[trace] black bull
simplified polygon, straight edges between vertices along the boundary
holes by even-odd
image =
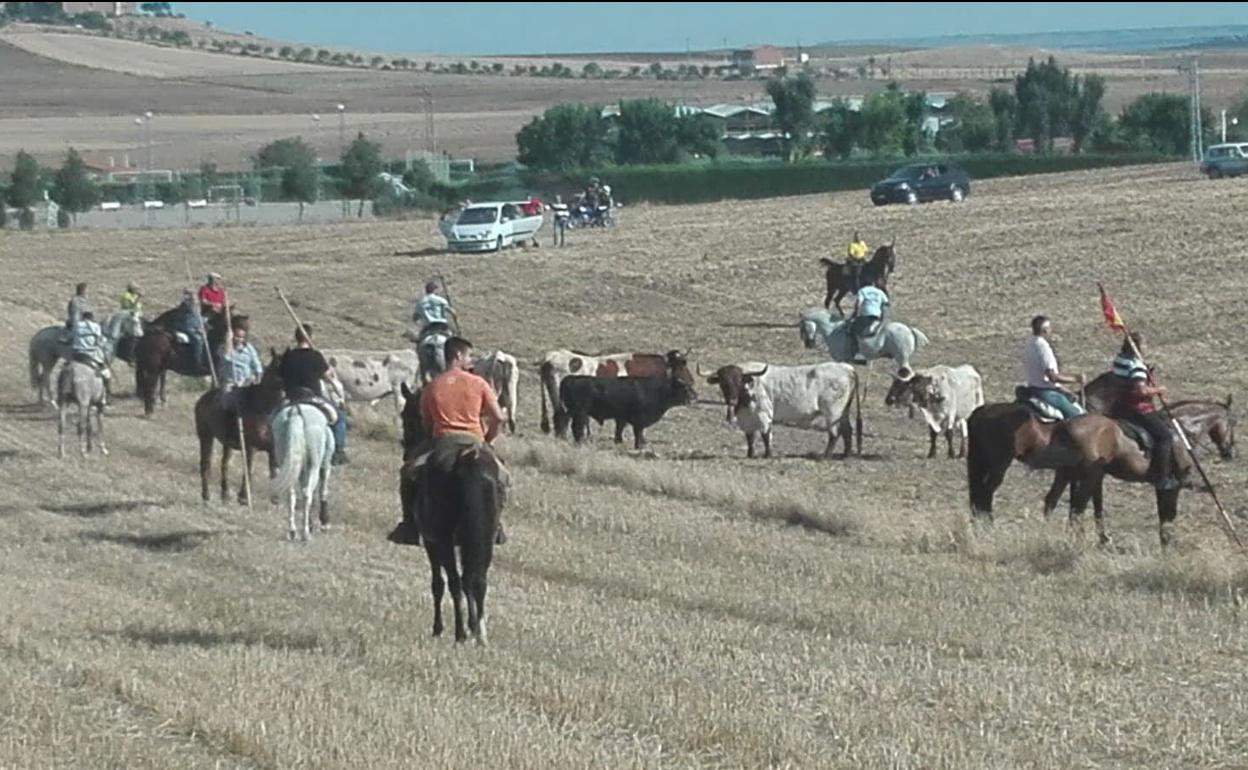
[[[574,440],[579,444],[585,439],[589,417],[601,424],[608,419],[615,420],[615,443],[622,443],[624,426],[632,426],[636,450],[645,446],[644,429],[657,423],[671,407],[690,404],[697,396],[692,386],[674,377],[659,378],[631,377],[608,379],[586,376],[568,376],[563,379],[559,392],[561,403],[571,416]]]

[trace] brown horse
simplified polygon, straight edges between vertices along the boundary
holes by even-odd
[[[1231,409],[1233,397],[1229,394],[1222,403],[1212,400],[1185,400],[1170,405],[1170,411],[1179,422],[1194,448],[1213,446],[1224,461],[1234,459],[1234,429],[1236,421]],[[1105,372],[1089,382],[1084,389],[1085,407],[1089,413],[1108,416],[1112,406],[1117,400],[1123,381],[1111,372]],[[1069,481],[1059,472],[1045,498],[1044,512],[1046,516],[1054,511]]]
[[[145,416],[151,416],[155,410],[158,387],[160,403],[166,404],[166,374],[169,370],[185,376],[202,377],[210,375],[210,369],[200,361],[192,360],[191,346],[177,343],[174,331],[169,328],[170,310],[155,319],[135,345],[133,363],[136,381],[136,393],[143,400]],[[222,317],[214,315],[206,319],[208,351],[216,350],[224,339],[226,326]]]
[[[1103,481],[1106,474],[1129,482],[1145,483],[1149,481],[1149,457],[1115,420],[1099,415],[1086,415],[1055,423],[1042,423],[1027,405],[1015,403],[995,403],[978,407],[968,420],[967,470],[972,516],[992,518],[993,499],[1011,463],[1017,460],[1032,468],[1055,470],[1058,478],[1053,488],[1059,491],[1068,483],[1072,485],[1070,518],[1073,525],[1085,511],[1090,499],[1093,503],[1097,530],[1102,543],[1108,542],[1103,513]],[[1156,490],[1160,538],[1163,546],[1171,541],[1170,528],[1177,514],[1178,489]],[[1176,475],[1182,480],[1190,469],[1190,462],[1184,453],[1176,452],[1174,467]],[[1057,505],[1051,489],[1045,501],[1046,511]]]
[[[268,458],[269,470],[272,478],[275,466],[268,416],[282,404],[283,390],[278,372],[282,354],[271,348],[271,358],[263,373],[260,382],[240,389],[239,408],[246,440],[245,464],[249,476],[255,452],[265,452]],[[220,489],[222,502],[228,498],[228,467],[232,451],[240,450],[238,420],[232,415],[227,415],[221,404],[222,389],[214,388],[202,394],[195,404],[195,427],[200,446],[201,495],[204,502],[210,501],[209,480],[214,442],[222,444]],[[246,502],[245,490],[240,483],[238,499],[241,504]]]
[[[824,303],[825,309],[829,309],[834,303],[839,316],[845,316],[839,304],[845,296],[854,292],[845,273],[845,264],[825,257],[819,260],[826,268],[826,291]],[[876,279],[876,285],[885,290],[888,278],[896,269],[896,257],[894,243],[878,247],[871,258],[863,267],[860,278],[863,284],[872,279]]]

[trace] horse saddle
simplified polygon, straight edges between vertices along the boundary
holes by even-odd
[[[1039,398],[1027,387],[1020,386],[1015,389],[1016,402],[1028,406],[1033,412],[1035,417],[1042,423],[1052,423],[1059,422],[1064,419],[1063,414],[1054,407]]]
[[[306,404],[314,407],[321,411],[330,425],[335,424],[339,418],[337,410],[322,396],[304,388],[297,388],[290,396],[284,406],[296,404]]]
[[[1115,419],[1115,422],[1127,437],[1135,442],[1146,456],[1151,456],[1155,443],[1153,438],[1149,433],[1133,423],[1120,419]]]

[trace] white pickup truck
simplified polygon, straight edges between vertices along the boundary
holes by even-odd
[[[543,224],[543,216],[539,207],[536,214],[527,214],[521,209],[530,203],[526,202],[492,202],[474,203],[447,216],[439,222],[439,228],[451,251],[472,252],[500,251],[504,247],[520,244],[530,240],[536,241],[536,234]]]

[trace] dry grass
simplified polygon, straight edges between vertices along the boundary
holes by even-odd
[[[171,387],[171,405],[147,422],[134,400],[119,400],[108,421],[111,458],[55,461],[53,424],[28,404],[23,348],[31,332],[56,317],[73,282],[85,277],[105,307],[131,277],[143,282],[153,308],[176,298],[186,255],[197,272],[220,269],[264,346],[284,343],[291,325],[271,291],[281,283],[327,347],[387,348],[399,343],[407,304],[428,275],[445,274],[471,339],[529,362],[550,347],[656,350],[690,346],[703,368],[734,360],[817,361],[787,324],[822,295],[816,260],[857,227],[874,243],[896,235],[901,263],[893,288],[898,314],[933,338],[924,362],[973,363],[984,373],[990,400],[1007,396],[1014,375],[1013,352],[1035,311],[1056,317],[1063,366],[1092,373],[1105,365],[1115,347],[1098,314],[1094,280],[1107,281],[1125,314],[1148,334],[1175,398],[1243,390],[1248,374],[1232,341],[1244,321],[1245,247],[1235,228],[1248,188],[1197,179],[1188,165],[988,181],[962,206],[872,209],[861,193],[691,207],[629,209],[615,231],[573,234],[571,247],[484,256],[404,256],[438,245],[429,221],[164,232],[12,234],[0,242],[7,278],[0,305],[0,505],[0,767],[460,768],[842,767],[885,768],[1236,767],[1247,753],[1243,611],[1248,573],[1219,530],[1207,498],[1184,495],[1173,551],[1160,552],[1149,490],[1108,482],[1109,525],[1116,545],[1106,551],[1038,515],[1047,475],[1011,471],[992,527],[967,522],[963,465],[925,458],[925,430],[882,406],[882,373],[871,380],[864,458],[809,460],[825,443],[819,431],[778,430],[774,461],[745,460],[743,439],[710,404],[676,410],[650,432],[652,456],[616,450],[603,429],[592,448],[576,449],[539,434],[535,372],[523,371],[519,436],[503,440],[517,480],[507,543],[491,573],[489,649],[432,640],[424,554],[383,541],[396,516],[397,436],[388,404],[355,414],[350,466],[336,470],[331,486],[339,531],[304,546],[285,543],[279,511],[198,504],[190,390]],[[1242,507],[1243,463],[1209,464],[1232,508]],[[1203,276],[1197,292],[1175,276]]]

